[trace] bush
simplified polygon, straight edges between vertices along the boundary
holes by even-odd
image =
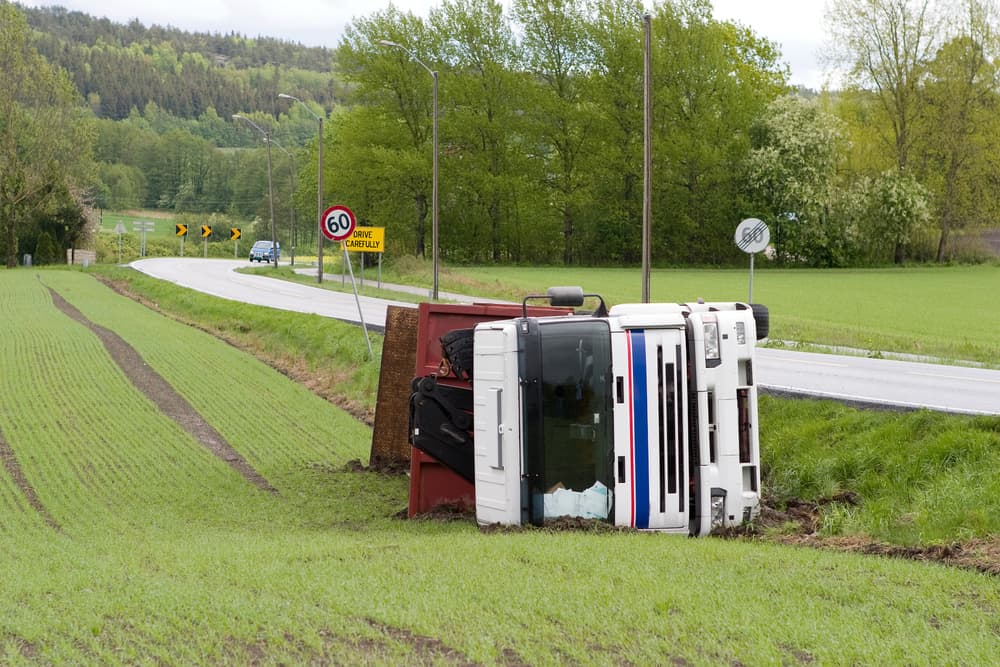
[[[46,231],[39,235],[33,257],[33,263],[38,265],[49,264],[65,263],[63,256],[62,250],[50,233]]]

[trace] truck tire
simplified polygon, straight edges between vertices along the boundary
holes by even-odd
[[[756,325],[756,339],[759,341],[768,337],[769,333],[769,310],[764,304],[750,304]]]
[[[460,379],[471,380],[473,375],[474,332],[473,328],[451,330],[439,338],[444,356],[448,361],[455,376]]]

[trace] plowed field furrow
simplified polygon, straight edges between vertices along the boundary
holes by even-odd
[[[16,534],[36,525],[40,526],[45,525],[44,520],[29,504],[15,482],[4,469],[0,467],[0,535],[11,534]]]
[[[34,461],[34,477],[39,485],[52,491],[74,483],[73,477],[87,483],[91,476],[80,472],[81,468],[94,468],[94,460],[99,460],[104,450],[103,444],[113,415],[90,402],[94,390],[102,388],[102,370],[98,364],[88,364],[87,373],[79,373],[80,360],[89,358],[87,351],[72,344],[72,339],[64,336],[44,347],[50,351],[49,359],[27,359],[29,370],[34,376],[30,385],[40,390],[32,393],[20,393],[13,397],[17,415],[11,421],[13,431],[34,441],[57,442],[74,442],[80,446],[80,457],[66,459],[67,450],[61,447],[33,448],[25,452],[25,457]],[[135,413],[141,415],[144,407],[151,415],[155,412],[142,400],[131,400],[125,395],[121,400],[124,404],[134,403]],[[86,484],[95,491],[105,486],[119,494],[129,486],[121,484],[106,484]],[[111,374],[112,381],[121,381],[121,375]]]
[[[0,293],[0,314],[6,323],[5,343],[0,349],[0,425],[22,471],[51,515],[66,529],[117,525],[121,523],[173,520],[181,507],[217,507],[217,517],[237,516],[245,509],[260,505],[248,496],[256,495],[244,480],[195,441],[131,384],[92,332],[53,308],[47,292],[32,275],[7,274],[4,279],[16,282],[21,298],[5,300]],[[41,299],[23,297],[41,294]]]
[[[267,477],[274,479],[315,462],[332,463],[366,456],[370,442],[370,430],[353,420],[316,419],[318,414],[326,414],[332,409],[326,402],[298,386],[289,387],[282,377],[269,367],[200,331],[178,325],[134,302],[123,299],[98,283],[78,274],[61,273],[45,277],[68,301],[73,302],[88,318],[120,335],[212,424],[222,436],[244,455],[249,463]],[[289,400],[289,393],[297,394],[295,400]]]
[[[163,411],[219,458],[225,462],[258,488],[274,492],[275,488],[259,473],[207,422],[194,409],[166,380],[147,365],[140,355],[116,333],[92,322],[54,290],[50,289],[53,303],[68,316],[90,328],[104,344],[109,353],[137,388],[147,395]]]
[[[329,460],[331,456],[356,458],[364,454],[363,447],[358,448],[358,443],[370,444],[370,435],[353,428],[346,432],[324,428],[317,433],[309,431],[301,426],[312,421],[311,415],[317,408],[317,398],[303,390],[300,401],[287,402],[284,385],[281,393],[270,391],[277,379],[273,370],[263,365],[232,362],[229,353],[221,357],[214,343],[208,350],[174,350],[161,348],[150,352],[151,362],[171,369],[171,381],[190,392],[209,420],[226,436],[239,443],[249,460],[262,461],[261,465],[282,468],[317,460]],[[217,380],[239,376],[239,383],[258,388],[255,392],[244,392],[235,387],[225,391]],[[180,363],[181,359],[194,359],[196,363],[186,366]],[[228,401],[219,401],[219,391],[224,391]],[[245,414],[254,414],[257,418],[248,423]]]
[[[5,439],[1,430],[0,432],[0,461],[8,474],[29,504],[48,525],[54,529],[61,530],[60,526],[40,500],[35,490],[25,476],[14,452]]]

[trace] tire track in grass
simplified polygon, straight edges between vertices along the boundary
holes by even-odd
[[[61,527],[41,501],[34,489],[23,472],[13,450],[0,431],[0,457],[6,470],[29,504],[50,527],[61,532]]]
[[[135,349],[114,332],[91,321],[51,287],[47,287],[55,306],[66,315],[87,327],[97,335],[113,359],[133,384],[139,389],[162,411],[215,455],[260,489],[277,493],[277,489],[249,464],[243,456],[229,443],[161,376],[147,364]]]

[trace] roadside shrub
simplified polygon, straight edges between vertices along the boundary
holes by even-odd
[[[49,232],[45,231],[40,234],[37,241],[35,251],[33,255],[33,263],[40,265],[49,264],[64,263],[62,256],[62,252],[56,241]]]

